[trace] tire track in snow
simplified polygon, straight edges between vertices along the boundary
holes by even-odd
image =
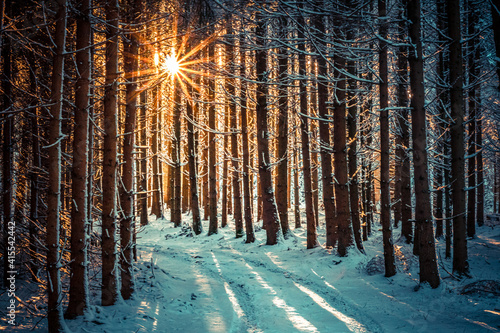
[[[354,305],[347,299],[342,296],[340,292],[327,282],[320,277],[313,271],[319,282],[311,281],[310,278],[304,278],[290,271],[274,262],[272,258],[267,256],[269,260],[266,265],[262,257],[262,261],[246,257],[240,252],[232,248],[228,250],[221,249],[233,258],[240,258],[267,272],[279,275],[291,280],[294,286],[313,300],[318,305],[344,323],[349,330],[353,332],[384,332],[380,325],[368,315],[361,312],[358,307]],[[354,318],[362,318],[359,321]],[[341,308],[342,311],[336,310]]]

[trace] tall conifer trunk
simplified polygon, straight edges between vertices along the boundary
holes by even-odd
[[[88,145],[89,125],[90,59],[91,28],[90,19],[90,0],[80,0],[77,5],[78,12],[77,21],[76,62],[79,75],[76,82],[74,127],[73,142],[72,187],[71,234],[71,270],[68,308],[65,316],[72,318],[83,314],[89,304],[88,283],[88,256],[87,252],[88,244],[88,202],[87,183],[89,179],[88,174]]]
[[[426,128],[425,93],[424,86],[424,68],[421,35],[421,9],[420,0],[409,0],[407,3],[407,10],[409,22],[409,38],[413,47],[409,52],[411,98],[413,152],[414,170],[415,201],[416,205],[415,214],[416,228],[418,228],[419,242],[419,246],[420,282],[428,282],[432,288],[437,288],[440,283],[439,272],[438,272],[434,238],[429,186]]]
[[[240,100],[242,140],[242,154],[243,156],[242,175],[244,198],[244,216],[246,236],[246,243],[253,243],[255,240],[252,218],[252,198],[250,188],[250,179],[249,174],[250,158],[249,149],[247,109],[247,86],[246,69],[245,34],[241,32],[240,39]]]
[[[447,0],[448,28],[448,32],[451,43],[450,46],[450,78],[451,90],[450,94],[451,106],[451,124],[450,128],[451,150],[451,184],[453,208],[453,271],[459,274],[468,274],[469,270],[467,259],[466,218],[465,214],[466,210],[465,180],[464,141],[464,104],[463,81],[463,61],[461,41],[461,18],[460,3],[453,0]]]
[[[140,0],[129,0],[126,20],[128,31],[129,42],[124,43],[124,68],[127,81],[125,101],[125,122],[123,148],[123,159],[121,183],[120,203],[122,210],[122,216],[120,222],[120,243],[121,253],[119,257],[120,261],[121,275],[121,294],[124,299],[130,299],[134,289],[134,283],[132,275],[133,265],[133,250],[135,246],[133,236],[135,232],[134,191],[135,163],[135,138],[137,103],[137,79],[139,48],[139,38],[138,33],[133,25],[137,23],[138,15],[140,11]]]
[[[116,211],[117,181],[117,103],[118,81],[118,39],[119,9],[118,0],[107,0],[105,9],[106,13],[107,28],[106,35],[107,39],[106,46],[106,74],[105,81],[104,112],[104,133],[102,184],[103,195],[102,216],[102,273],[101,302],[103,306],[114,305],[118,296],[118,279],[116,239]]]
[[[308,117],[309,110],[307,91],[307,75],[306,50],[305,45],[306,41],[304,32],[305,26],[304,12],[300,11],[298,20],[299,24],[298,32],[299,46],[298,44],[299,78],[299,96],[301,131],[301,142],[303,169],[304,195],[307,225],[307,249],[317,247],[319,244],[317,238],[316,224],[313,205],[313,201],[311,167],[310,144]]]
[[[48,308],[47,312],[48,322],[48,328],[50,332],[63,332],[62,291],[60,269],[60,260],[61,256],[60,247],[60,223],[61,201],[61,143],[63,136],[61,129],[63,93],[64,69],[64,60],[66,36],[67,8],[67,0],[59,0],[56,18],[56,27],[54,39],[55,45],[55,54],[53,58],[53,67],[51,87],[51,98],[50,117],[48,131],[48,182],[46,239],[47,253],[47,267],[48,279],[47,283],[48,299]],[[8,218],[8,214],[4,217]]]
[[[326,234],[326,247],[335,247],[337,238],[337,231],[335,221],[335,206],[333,186],[332,161],[332,150],[330,138],[330,125],[331,121],[327,106],[328,96],[328,89],[326,51],[326,45],[321,44],[320,54],[317,58],[318,70],[318,86],[317,90],[318,100],[318,118],[320,118],[319,125],[319,142],[321,161],[322,195],[325,214]],[[314,26],[322,38],[326,32],[324,15],[316,14],[314,18]],[[316,3],[316,11],[320,10],[324,4],[323,0],[318,0]]]
[[[268,60],[266,48],[266,21],[260,16],[262,15],[259,11],[256,15],[257,28],[256,26],[256,34],[258,46],[256,53],[256,69],[257,79],[256,104],[257,145],[259,169],[259,177],[262,200],[262,213],[263,222],[266,228],[267,241],[266,245],[274,245],[278,243],[281,233],[279,217],[276,204],[272,182],[271,165],[269,149],[268,110],[267,95],[268,97]]]
[[[379,85],[380,97],[380,165],[380,190],[381,220],[383,236],[383,241],[385,265],[385,276],[389,277],[396,274],[394,254],[394,249],[392,237],[391,216],[390,189],[390,176],[389,163],[390,159],[389,132],[389,117],[388,62],[388,46],[386,41],[388,30],[387,21],[386,0],[378,0],[378,11],[380,23],[379,32],[381,38],[379,41],[379,73],[381,81]]]
[[[286,47],[283,46],[278,49],[279,54],[278,58],[279,82],[279,102],[277,150],[277,156],[279,163],[276,169],[276,200],[279,213],[281,226],[285,240],[290,232],[288,217],[288,163],[289,159],[288,150],[288,65],[288,57]],[[279,17],[279,31],[280,37],[286,40],[288,30],[286,17]]]

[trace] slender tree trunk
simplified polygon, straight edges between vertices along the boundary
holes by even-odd
[[[218,230],[217,203],[217,156],[215,136],[216,127],[215,116],[216,118],[215,101],[215,82],[213,78],[208,78],[209,82],[208,93],[209,104],[208,115],[209,120],[208,123],[210,131],[208,134],[209,144],[208,172],[209,176],[209,215],[210,217],[208,235],[217,234]],[[209,58],[215,60],[215,46],[212,42],[209,47]]]
[[[180,227],[182,222],[182,186],[181,182],[182,180],[181,137],[181,123],[182,119],[181,114],[182,110],[181,99],[181,90],[179,84],[180,84],[178,79],[174,77],[172,82],[173,88],[174,103],[173,106],[173,120],[174,134],[172,148],[172,156],[174,164],[173,169],[172,167],[173,172],[174,192],[170,194],[173,195],[172,216],[172,221],[175,227]],[[161,92],[157,93],[161,95]],[[160,188],[160,184],[158,188]]]
[[[379,32],[381,38],[379,42],[379,73],[381,82],[379,86],[380,92],[380,169],[381,222],[382,226],[385,266],[385,277],[396,275],[393,240],[392,239],[391,213],[390,194],[390,173],[389,169],[390,165],[389,118],[388,101],[389,97],[388,80],[388,48],[386,40],[388,31],[387,21],[386,0],[378,0],[378,11],[380,23]]]
[[[357,124],[357,104],[358,100],[356,97],[357,82],[354,78],[356,75],[356,65],[354,61],[350,60],[347,63],[347,69],[350,75],[348,80],[347,101],[349,101],[347,122],[349,141],[348,158],[349,162],[348,166],[349,174],[349,190],[350,212],[354,238],[357,248],[362,252],[364,252],[361,235],[361,227],[359,207],[359,203],[360,199],[358,183],[357,144],[358,131]],[[347,40],[354,40],[352,32],[348,32]]]
[[[161,124],[159,123],[160,101],[161,89],[157,86],[153,86],[152,97],[154,105],[152,115],[152,142],[151,146],[152,150],[152,212],[157,218],[163,218],[162,200],[160,186],[160,172],[161,164],[159,156],[160,150],[159,144],[160,128]],[[175,207],[172,207],[172,220],[175,221]],[[175,185],[175,174],[170,178]],[[171,193],[174,203],[175,206],[175,193]],[[172,156],[176,156],[175,150],[172,151]],[[174,116],[176,113],[174,110]]]
[[[493,28],[494,41],[497,59],[496,61],[497,73],[497,75],[500,81],[500,62],[497,58],[500,58],[500,0],[492,0],[491,3],[492,22]],[[499,84],[498,88],[500,91],[500,86]]]
[[[116,211],[117,181],[117,102],[118,80],[118,34],[119,8],[117,0],[107,0],[106,5],[106,14],[107,28],[106,35],[107,39],[106,46],[106,71],[104,105],[104,140],[103,159],[102,182],[103,197],[102,214],[102,289],[101,302],[103,306],[114,305],[118,296],[118,277],[117,260],[116,237]]]
[[[46,243],[47,249],[47,267],[48,279],[47,283],[48,297],[48,308],[47,312],[48,320],[48,328],[50,332],[63,332],[62,292],[61,288],[60,261],[61,256],[60,241],[61,182],[61,142],[63,138],[61,128],[63,93],[64,65],[64,59],[66,36],[67,8],[67,4],[66,0],[59,0],[56,18],[56,27],[54,40],[56,48],[53,60],[53,67],[51,89],[51,98],[50,117],[48,131],[48,159],[49,163],[48,174],[49,188],[48,186],[47,207]],[[8,221],[9,215],[4,215]]]
[[[336,216],[337,222],[338,244],[338,252],[340,256],[346,256],[348,248],[352,245],[352,229],[349,210],[348,168],[347,161],[347,144],[346,115],[346,78],[344,73],[345,67],[345,58],[337,51],[334,56],[334,62],[335,66],[333,70],[336,83],[335,92],[336,97],[334,103],[333,117],[334,125],[334,157],[335,183]],[[340,28],[341,22],[340,17],[336,16],[334,23],[337,27],[334,32],[337,39],[341,38]]]
[[[137,78],[139,50],[139,35],[135,28],[131,25],[137,23],[141,3],[140,0],[129,0],[127,18],[129,38],[129,42],[124,44],[124,70],[127,78],[126,93],[126,109],[123,148],[123,159],[121,183],[122,187],[120,202],[122,210],[122,217],[120,223],[120,244],[121,252],[120,257],[121,279],[121,294],[124,300],[130,299],[134,290],[134,283],[132,275],[133,267],[133,250],[135,246],[133,235],[135,228],[134,199],[135,195],[134,191],[135,161],[134,157],[135,153],[135,136],[137,105]]]
[[[332,149],[330,139],[330,125],[331,121],[327,106],[328,98],[328,78],[327,80],[328,71],[326,57],[326,45],[321,44],[321,54],[317,57],[318,71],[318,86],[317,90],[318,98],[318,118],[322,119],[319,123],[319,143],[321,160],[322,194],[325,213],[326,235],[326,247],[335,247],[337,238],[337,227],[335,221],[335,206],[333,186],[332,159]],[[326,18],[322,15],[317,14],[314,18],[314,24],[317,31],[321,37],[326,32],[325,21]],[[324,2],[321,0],[316,1],[317,10],[321,9]]]
[[[398,124],[399,134],[396,139],[397,146],[396,151],[397,160],[399,165],[399,179],[398,192],[400,200],[399,206],[401,225],[401,234],[404,238],[407,244],[411,244],[413,236],[412,213],[412,202],[411,181],[409,147],[410,142],[409,137],[410,137],[408,124],[409,112],[408,105],[409,99],[407,91],[408,89],[408,47],[402,46],[399,51],[397,63],[399,78],[399,83],[397,89],[398,105],[403,108],[398,116]],[[407,32],[407,23],[403,18],[400,22],[400,32]],[[404,8],[401,13],[402,18],[406,17]]]
[[[307,248],[310,249],[319,246],[317,238],[316,224],[313,205],[313,201],[311,168],[310,145],[308,118],[309,109],[307,91],[307,70],[305,40],[304,30],[305,28],[304,12],[299,12],[299,24],[298,35],[299,43],[298,47],[299,73],[299,96],[300,110],[302,155],[303,165],[304,199],[305,199],[307,227]]]
[[[186,106],[187,126],[188,153],[189,173],[190,194],[191,198],[192,224],[193,231],[197,235],[201,234],[203,230],[201,219],[199,206],[198,181],[198,169],[197,156],[198,148],[195,141],[195,131],[193,123],[195,121],[194,112],[193,113],[195,106],[194,101],[188,100]],[[194,88],[192,93],[195,93]]]
[[[247,116],[247,92],[246,69],[246,55],[244,50],[245,44],[244,36],[243,32],[240,36],[240,100],[242,140],[242,154],[243,156],[242,175],[244,198],[244,214],[246,237],[246,243],[253,243],[255,240],[252,218],[252,199],[250,191],[249,166],[250,164],[249,145]]]
[[[76,59],[78,76],[76,81],[74,126],[73,141],[72,188],[71,233],[71,267],[69,301],[66,316],[72,318],[83,315],[89,304],[88,269],[88,225],[89,220],[87,207],[88,203],[87,197],[88,165],[89,108],[90,76],[90,45],[91,41],[90,6],[90,0],[80,0],[77,5],[78,12],[77,23]]]
[[[437,288],[440,283],[439,272],[437,266],[434,238],[431,205],[429,187],[426,136],[426,123],[423,56],[422,50],[421,31],[421,11],[420,0],[409,0],[407,3],[407,10],[409,22],[409,37],[412,42],[413,48],[409,52],[411,99],[414,172],[415,198],[416,205],[415,214],[416,226],[419,230],[419,248],[420,282],[428,282],[432,288]]]
[[[258,155],[260,187],[262,196],[263,212],[263,222],[266,227],[267,245],[276,245],[282,236],[281,232],[279,217],[275,200],[274,189],[272,182],[271,165],[269,149],[268,110],[267,98],[268,94],[268,60],[267,53],[265,49],[266,43],[266,23],[258,11],[256,20],[257,24],[256,31],[257,42],[259,43],[256,53],[256,71],[257,77],[256,104],[257,148]]]
[[[295,228],[301,228],[300,204],[300,191],[299,172],[300,168],[299,167],[300,160],[299,155],[300,148],[298,146],[298,137],[296,127],[296,123],[294,126],[293,145],[294,155],[293,153],[294,159],[294,205]]]
[[[15,226],[12,226],[13,221],[13,205],[14,200],[13,179],[13,133],[14,127],[13,114],[6,114],[2,116],[3,128],[3,144],[2,167],[2,181],[3,219],[3,242],[4,246],[3,261],[3,286],[7,288],[10,268],[8,259],[7,250],[9,243],[9,236],[15,236]],[[3,95],[2,98],[2,104],[3,110],[7,110],[11,109],[13,105],[12,96],[12,49],[10,37],[6,36],[2,29],[0,30],[1,48],[3,63],[2,73],[0,75]],[[11,0],[3,0],[2,2],[0,27],[3,28],[4,15],[5,11],[10,17]],[[12,235],[9,235],[9,230],[13,230]],[[62,75],[56,73],[55,71],[53,75]]]
[[[40,187],[41,187],[39,174],[42,169],[42,165],[39,135],[40,137],[40,132],[38,119],[40,110],[37,106],[34,110],[34,115],[31,119],[32,145],[32,171],[30,175],[30,203],[29,246],[30,259],[29,266],[34,281],[36,281],[39,269],[37,262],[37,243],[38,233],[37,226],[40,222],[39,218],[40,194]],[[32,92],[39,93],[37,90],[36,71],[36,67],[30,70],[30,87]],[[30,60],[34,62],[35,53],[30,51]],[[38,101],[34,99],[31,106],[35,106]]]
[[[144,226],[148,224],[148,183],[147,160],[147,155],[148,151],[147,146],[147,91],[144,89],[140,94],[140,104],[139,111],[140,127],[139,125],[141,139],[140,143],[141,147],[141,155],[140,167],[141,171],[140,180],[140,187],[141,195],[139,204],[140,208],[140,225]],[[144,65],[145,59],[145,55],[144,53],[145,49],[141,48],[141,61]],[[145,68],[141,66],[142,70]]]
[[[469,268],[467,258],[466,221],[465,215],[466,211],[465,181],[464,144],[464,126],[463,119],[464,115],[463,70],[463,64],[461,40],[461,32],[460,3],[452,0],[447,0],[448,27],[449,37],[451,41],[450,50],[451,116],[450,139],[451,137],[451,184],[453,207],[453,271],[459,274],[468,274]]]
[[[484,216],[484,192],[483,159],[483,153],[482,128],[482,122],[481,99],[480,100],[481,93],[479,85],[476,95],[478,106],[476,117],[476,149],[478,150],[476,154],[477,184],[477,222],[479,226],[483,226],[485,221]]]
[[[227,64],[230,77],[226,79],[226,89],[229,98],[228,105],[230,121],[231,143],[232,166],[233,168],[232,183],[234,203],[233,213],[235,224],[235,229],[236,239],[244,236],[240,182],[240,170],[238,142],[238,118],[236,108],[236,102],[237,98],[236,93],[236,81],[234,77],[232,77],[236,72],[235,59],[235,50],[234,43],[236,39],[231,25],[229,25],[227,33],[229,37],[228,45],[226,46],[227,56]]]
[[[277,154],[279,162],[276,171],[276,199],[278,211],[280,216],[281,227],[285,239],[288,238],[290,231],[288,219],[288,162],[289,158],[288,151],[288,67],[288,56],[286,47],[280,47],[278,50],[279,54],[278,56],[279,84],[279,104],[277,150]],[[287,26],[287,19],[284,17],[279,17],[279,29],[280,37],[286,40],[288,31]]]
[[[476,63],[476,56],[481,55],[474,51],[479,48],[476,41],[478,37],[470,38],[468,44],[469,53],[468,62],[468,83],[469,87],[468,101],[469,105],[468,124],[468,169],[467,176],[468,180],[467,203],[467,237],[474,237],[476,233],[476,160],[475,156],[476,150],[476,134],[477,102],[476,89],[478,85],[476,82],[479,72]],[[476,9],[474,5],[474,1],[469,0],[467,4],[468,10],[468,32],[469,36],[475,36],[478,32],[477,22],[479,19],[476,14]]]
[[[229,198],[228,191],[229,182],[228,180],[229,176],[228,171],[228,158],[227,154],[228,140],[228,135],[223,135],[223,149],[222,156],[223,160],[222,191],[222,205],[221,227],[223,228],[227,226],[228,205]],[[224,118],[225,127],[224,125],[224,131],[227,131],[227,128],[229,128],[230,116],[228,111],[226,108]]]

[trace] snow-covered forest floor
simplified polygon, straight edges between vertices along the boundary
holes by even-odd
[[[399,230],[394,231],[397,258],[398,274],[390,279],[383,276],[382,243],[381,233],[375,224],[373,236],[365,244],[366,256],[352,249],[348,257],[340,258],[324,248],[305,249],[305,228],[293,230],[295,236],[276,246],[265,246],[265,230],[256,231],[257,242],[245,245],[244,238],[235,239],[232,226],[219,230],[219,235],[206,236],[207,224],[203,234],[194,237],[189,228],[174,228],[170,222],[161,219],[152,221],[138,236],[138,262],[136,266],[136,293],[132,299],[110,307],[93,306],[88,316],[65,321],[72,332],[181,332],[186,333],[225,332],[496,332],[500,330],[500,225],[489,225],[477,228],[477,237],[469,240],[469,255],[472,278],[459,280],[451,275],[451,259],[444,259],[444,241],[438,242],[439,260],[442,283],[436,291],[427,286],[418,287],[418,258],[413,256],[411,246],[398,241]],[[23,310],[18,316],[18,331],[45,332],[46,323]],[[24,301],[32,309],[43,307],[43,301],[26,292],[29,288],[25,285]],[[2,318],[0,326],[5,326],[4,317],[6,294],[1,294],[0,299]],[[496,286],[492,282],[470,285],[483,280],[497,280]],[[319,228],[320,241],[324,241],[324,228]],[[99,293],[94,293],[92,302],[99,299]],[[190,221],[190,216],[184,216],[184,221]]]

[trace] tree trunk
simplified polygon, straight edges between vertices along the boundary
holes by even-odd
[[[346,256],[348,248],[352,245],[352,230],[350,218],[349,205],[348,175],[347,154],[346,109],[346,80],[344,72],[345,68],[345,59],[337,52],[334,56],[334,76],[336,81],[335,94],[333,121],[334,121],[334,157],[335,183],[335,191],[338,243],[338,252],[340,256]],[[340,26],[341,22],[339,17],[335,17],[335,24]],[[340,38],[340,31],[338,27],[335,33],[339,34],[336,38]]]
[[[174,131],[172,148],[173,168],[171,168],[173,175],[174,190],[171,194],[173,197],[173,204],[171,208],[172,212],[172,221],[175,227],[180,227],[182,222],[182,169],[181,156],[182,152],[181,147],[181,125],[182,119],[181,90],[179,80],[178,78],[174,77],[172,82],[173,90],[173,123]],[[157,94],[161,94],[160,90]],[[158,126],[156,130],[159,130]],[[161,185],[157,188],[159,189]]]
[[[129,42],[124,44],[124,69],[127,79],[126,91],[125,122],[123,148],[123,159],[121,185],[122,185],[120,200],[122,211],[122,217],[120,223],[120,244],[121,252],[120,256],[121,280],[121,294],[124,300],[130,299],[134,290],[134,283],[132,275],[133,267],[133,250],[135,246],[133,236],[135,229],[134,199],[135,153],[135,136],[137,105],[137,80],[139,49],[139,36],[137,31],[132,25],[136,23],[140,10],[140,0],[129,0],[127,18],[129,38]]]
[[[193,100],[188,100],[186,106],[187,126],[188,153],[189,173],[190,194],[191,198],[192,224],[193,231],[197,235],[201,234],[203,230],[200,213],[199,205],[198,181],[199,183],[198,172],[198,165],[197,160],[198,152],[198,148],[195,141],[195,130],[193,124],[195,120],[194,113],[194,109],[196,105]],[[191,93],[195,94],[195,89],[193,89]]]
[[[476,122],[478,105],[477,101],[479,97],[476,93],[478,85],[477,81],[479,76],[479,71],[476,62],[476,57],[480,56],[479,47],[477,44],[477,37],[469,38],[468,49],[469,47],[468,68],[469,66],[468,76],[469,93],[468,100],[469,104],[468,125],[468,156],[468,171],[467,212],[467,237],[474,237],[476,233],[476,160],[475,154],[476,152]],[[468,36],[474,36],[479,33],[477,23],[480,18],[476,14],[477,9],[473,1],[468,0]]]
[[[491,3],[492,22],[495,48],[496,52],[496,59],[497,75],[500,81],[500,61],[498,60],[500,57],[500,0],[492,0]],[[499,84],[498,88],[500,91],[500,86]]]
[[[228,94],[229,102],[228,108],[230,119],[231,149],[233,173],[232,178],[233,198],[234,204],[233,215],[235,223],[235,234],[236,238],[243,237],[244,233],[243,226],[242,205],[241,201],[240,176],[240,171],[238,137],[238,117],[236,109],[236,102],[237,98],[236,93],[236,80],[232,75],[236,75],[235,54],[235,43],[234,32],[232,28],[229,24],[227,33],[229,37],[228,45],[226,46],[227,56],[227,61],[226,66],[228,66],[230,78],[226,78],[226,90]]]
[[[83,315],[89,304],[88,269],[88,225],[89,220],[87,207],[88,203],[87,197],[88,165],[89,106],[90,78],[90,49],[91,41],[90,0],[80,0],[77,5],[78,11],[77,21],[76,60],[78,77],[76,82],[75,97],[75,107],[73,142],[72,187],[71,234],[71,267],[69,301],[66,316],[72,318]]]
[[[305,37],[303,29],[305,29],[305,21],[303,16],[304,12],[299,12],[299,25],[298,34],[299,44],[297,47],[298,51],[299,71],[299,93],[301,132],[301,141],[303,168],[304,196],[306,209],[307,231],[307,248],[310,249],[319,246],[317,238],[316,224],[313,206],[313,201],[311,169],[310,144],[308,118],[309,109],[307,91],[307,70],[305,41]]]
[[[9,244],[9,230],[13,231],[11,237],[15,235],[15,226],[9,225],[9,223],[14,223],[13,216],[14,191],[13,186],[13,128],[14,125],[13,114],[6,114],[2,115],[3,129],[3,144],[2,167],[2,181],[3,219],[3,242],[4,246],[3,261],[3,285],[7,288],[10,268],[8,261],[9,257],[6,250]],[[3,66],[1,75],[2,93],[3,91],[2,102],[3,111],[11,109],[13,105],[12,94],[12,51],[11,40],[2,29],[0,32],[1,44],[1,49],[3,61]],[[1,11],[2,19],[0,27],[3,28],[4,13],[7,12],[7,16],[11,16],[11,0],[3,0]],[[54,73],[54,80],[56,75],[63,75]]]
[[[62,293],[61,286],[60,263],[61,256],[60,241],[61,181],[61,142],[64,136],[61,132],[64,70],[64,60],[66,36],[67,8],[67,4],[66,0],[59,0],[56,18],[56,27],[54,39],[56,49],[53,59],[53,67],[51,89],[51,98],[50,117],[48,131],[48,159],[49,163],[48,174],[47,218],[46,233],[47,259],[47,267],[48,279],[47,283],[48,299],[48,308],[47,312],[48,320],[48,328],[50,332],[63,332]],[[4,215],[8,222],[9,215]]]
[[[451,125],[450,129],[451,147],[451,184],[453,208],[453,272],[460,274],[468,274],[469,270],[467,259],[466,223],[465,212],[466,212],[465,191],[464,135],[465,130],[463,120],[464,115],[463,70],[463,64],[461,40],[461,32],[460,3],[452,0],[447,0],[448,28],[449,37],[451,41],[450,48],[450,75],[451,91],[450,95],[451,101]]]
[[[331,121],[327,106],[328,98],[328,78],[327,80],[328,71],[326,57],[326,45],[322,44],[320,50],[322,53],[317,57],[318,71],[318,86],[317,90],[318,100],[318,118],[322,119],[319,123],[319,143],[321,160],[322,188],[322,195],[325,214],[326,236],[326,247],[335,247],[337,238],[337,231],[335,217],[335,205],[333,187],[332,160],[332,149],[330,139],[330,125]],[[317,31],[322,37],[326,31],[324,20],[327,19],[322,15],[317,14],[314,18],[314,24]],[[324,1],[318,0],[316,4],[318,10],[322,8]]]
[[[227,151],[226,147],[228,147],[228,135],[223,135],[223,147],[222,156],[223,160],[222,191],[222,203],[221,208],[222,212],[221,219],[221,227],[223,228],[227,226],[228,204],[229,200],[228,189],[229,183],[228,178],[228,160]],[[229,128],[230,116],[228,111],[226,107],[224,118],[224,132]]]
[[[247,113],[247,92],[246,69],[246,55],[244,50],[245,44],[245,35],[243,32],[240,36],[240,100],[242,139],[242,154],[243,156],[242,175],[244,198],[244,214],[246,237],[246,243],[253,243],[255,240],[252,218],[252,199],[250,191],[249,166],[250,165],[249,146],[248,132]]]
[[[347,69],[350,75],[348,80],[347,99],[350,103],[348,106],[348,113],[347,124],[349,140],[348,158],[349,162],[348,166],[349,174],[349,190],[350,212],[354,238],[357,248],[362,252],[364,252],[361,235],[361,227],[359,207],[360,197],[358,183],[357,144],[358,131],[357,124],[357,104],[358,100],[356,97],[357,83],[355,79],[356,75],[356,65],[354,61],[350,60],[347,63]],[[347,39],[350,40],[354,40],[353,32],[348,32]]]
[[[257,41],[259,44],[256,51],[256,70],[257,78],[256,101],[257,149],[258,154],[260,189],[261,189],[263,209],[263,222],[266,227],[267,245],[276,245],[282,236],[281,234],[279,217],[276,205],[274,193],[274,188],[272,182],[271,165],[269,149],[268,110],[267,98],[268,94],[268,61],[265,38],[266,38],[266,23],[258,11],[256,20],[257,24],[256,31]]]
[[[408,47],[402,46],[399,51],[397,63],[398,68],[399,80],[397,96],[398,96],[398,106],[403,108],[398,116],[398,122],[399,134],[396,139],[396,153],[399,166],[399,179],[398,192],[400,200],[399,206],[401,225],[401,234],[409,245],[412,241],[413,235],[412,212],[412,202],[411,181],[409,147],[410,142],[409,137],[410,137],[408,124],[409,112],[408,105],[409,99],[407,91],[408,89]],[[404,33],[407,29],[407,24],[404,20],[400,20],[400,31]],[[401,18],[405,17],[404,9],[402,11]]]
[[[119,16],[118,12],[119,8],[117,0],[107,0],[105,9],[106,13],[107,28],[106,35],[107,40],[106,45],[106,71],[104,105],[104,136],[103,159],[102,182],[103,197],[102,214],[102,289],[101,302],[103,306],[114,305],[118,296],[118,277],[117,260],[116,237],[116,229],[117,163],[117,103],[118,81],[118,24]]]
[[[277,158],[279,162],[276,169],[276,200],[281,224],[281,228],[285,239],[288,238],[290,231],[288,219],[288,162],[289,158],[288,151],[288,56],[286,47],[280,47],[278,50],[279,53],[278,58],[279,93],[278,108],[279,109],[278,120]],[[279,31],[280,37],[286,40],[288,31],[287,26],[287,19],[284,17],[279,17]]]
[[[416,207],[415,211],[416,229],[418,227],[419,243],[420,283],[427,282],[433,288],[437,288],[440,283],[439,272],[437,266],[433,228],[433,224],[429,188],[426,136],[426,123],[423,56],[422,52],[421,29],[421,11],[420,0],[409,0],[407,3],[407,10],[409,22],[409,36],[414,48],[409,50],[410,80],[411,93],[412,127],[413,151],[414,171],[415,199]]]
[[[386,42],[388,30],[387,21],[386,0],[378,0],[378,11],[380,23],[379,32],[381,38],[379,41],[379,74],[381,82],[379,86],[380,96],[380,173],[381,218],[385,265],[385,277],[396,275],[393,240],[392,239],[391,212],[390,195],[390,173],[389,169],[390,157],[389,135],[390,137],[389,122],[389,105],[388,101],[389,97],[388,80],[388,47]]]
[[[209,176],[209,215],[210,217],[208,235],[217,234],[218,230],[217,203],[217,156],[215,136],[216,127],[215,116],[216,118],[215,101],[215,83],[214,78],[208,78],[209,83],[208,92],[208,103],[209,101],[208,115],[209,119],[208,124],[210,131],[208,134],[209,144],[208,172]],[[209,46],[209,59],[215,60],[215,46],[213,42]]]
[[[39,215],[40,197],[40,189],[41,187],[39,174],[42,169],[42,163],[39,137],[40,133],[38,118],[40,115],[40,108],[35,108],[34,115],[31,119],[32,145],[32,167],[33,169],[30,176],[30,203],[29,246],[30,259],[29,266],[34,281],[36,281],[39,269],[37,262],[37,245],[38,231],[36,226],[40,223]],[[37,79],[35,73],[36,69],[34,67],[30,72],[30,87],[32,92],[39,93],[37,90]],[[35,53],[30,51],[30,60],[34,61]],[[31,105],[35,106],[38,100],[34,99]]]

